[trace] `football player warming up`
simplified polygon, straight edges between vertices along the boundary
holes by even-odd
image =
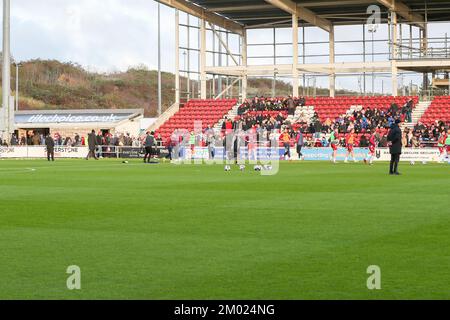
[[[364,160],[365,163],[371,165],[373,165],[373,161],[376,153],[376,143],[377,145],[376,133],[374,132],[372,132],[369,141],[369,151],[368,158]]]
[[[358,162],[356,159],[354,151],[355,137],[355,132],[353,129],[347,137],[347,142],[346,140],[347,148],[347,154],[345,159],[345,163],[348,163],[349,156],[351,155],[353,159],[353,160],[356,164]]]
[[[332,163],[336,164],[337,163],[338,149],[339,145],[339,141],[338,130],[335,130],[332,134],[330,138],[330,145],[332,149],[333,153],[331,159]]]
[[[445,160],[447,156],[447,151],[446,144],[448,137],[447,132],[444,130],[443,130],[440,135],[438,141],[438,145],[440,154],[439,158],[438,163],[443,163]]]

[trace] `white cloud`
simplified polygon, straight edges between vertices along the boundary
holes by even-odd
[[[157,3],[150,0],[104,0],[100,1],[86,0],[14,0],[12,4],[11,11],[12,53],[17,60],[27,60],[35,58],[53,59],[76,62],[91,69],[102,71],[126,70],[130,66],[143,64],[156,69],[157,53]],[[174,55],[169,53],[174,52],[174,23],[166,23],[174,21],[172,9],[162,6],[161,15],[163,26],[162,49],[163,55],[162,64],[164,70],[173,71],[174,61]]]
[[[11,4],[12,55],[20,61],[38,58],[77,62],[90,70],[109,72],[119,70],[125,70],[131,66],[143,64],[152,69],[157,69],[157,3],[151,0],[13,0]],[[161,6],[162,20],[162,67],[164,71],[174,72],[175,33],[174,10],[165,6]],[[362,38],[361,27],[336,27],[336,40]],[[270,41],[272,37],[271,30],[250,31],[249,43]],[[329,35],[317,29],[307,29],[306,41],[327,41]],[[352,78],[340,77],[337,84],[339,88],[357,89],[357,76]],[[429,35],[443,37],[450,24],[430,24]],[[307,54],[316,54],[327,51],[327,46],[310,45],[307,49]],[[276,37],[281,41],[288,42],[291,36],[290,30],[279,30]],[[351,48],[341,44],[336,46],[337,54],[345,53]],[[376,51],[387,51],[387,42],[376,44]],[[196,54],[192,52],[191,69],[197,66]],[[318,85],[327,86],[327,77],[322,77],[318,79]],[[266,54],[263,47],[249,49],[249,54],[256,50],[261,54]],[[387,38],[387,27],[385,31],[377,33],[376,38]],[[307,62],[312,63],[325,62],[326,57],[321,60],[310,58]],[[289,54],[290,46],[283,51],[280,46],[278,54]],[[182,46],[186,41],[182,27],[180,38]],[[192,47],[196,44],[197,37],[191,32]],[[337,60],[348,59],[356,57],[339,57]],[[381,92],[381,79],[376,85]],[[415,82],[420,83],[421,77],[416,77]],[[183,13],[180,21],[184,21]],[[370,53],[370,43],[367,48]],[[273,51],[269,47],[269,54]],[[263,63],[260,59],[257,63]]]

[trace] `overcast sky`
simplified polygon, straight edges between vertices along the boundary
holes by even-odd
[[[129,66],[144,64],[152,68],[156,68],[157,46],[157,4],[151,0],[12,0],[11,5],[11,19],[12,55],[19,60],[27,60],[35,58],[52,59],[77,62],[84,66],[94,69],[103,71],[126,70]],[[172,9],[162,6],[163,35],[162,42],[164,55],[163,64],[164,69],[173,70],[173,54],[167,54],[173,52],[174,40],[174,14]]]
[[[143,64],[152,69],[157,68],[157,3],[152,0],[12,0],[11,4],[11,20],[12,54],[16,60],[21,61],[38,58],[77,62],[89,70],[106,72],[127,70],[130,66]],[[174,72],[174,55],[175,39],[174,10],[162,5],[162,68],[166,71]],[[362,39],[362,27],[336,27],[336,40],[355,40]],[[249,31],[249,43],[272,41],[272,30],[253,31]],[[307,28],[306,41],[328,41],[327,33],[316,28]],[[362,45],[336,44],[336,54],[362,52]],[[337,77],[337,88],[350,87],[356,91],[359,78]],[[444,36],[450,29],[449,24],[430,27],[430,36]],[[272,54],[273,46],[249,48],[249,56]],[[306,49],[307,54],[328,53],[328,45],[312,45]],[[277,41],[288,42],[292,39],[290,28],[277,31]],[[277,55],[289,55],[293,46],[281,46],[277,48]],[[387,28],[383,25],[375,36],[377,38],[387,38]],[[378,43],[375,47],[375,52],[387,52],[387,43]],[[327,57],[321,58],[310,58],[307,63],[327,62]],[[379,76],[376,85],[381,92],[381,86],[390,87],[388,77],[385,86]],[[251,59],[250,64],[273,63],[260,59]],[[356,57],[342,56],[337,58],[338,61],[351,61]],[[318,85],[326,87],[328,79],[320,77]],[[191,69],[196,68],[197,60],[194,56],[191,60]],[[191,33],[192,46],[196,45],[197,35]],[[371,45],[369,42],[366,47],[366,52],[371,53]],[[181,45],[185,45],[186,38],[181,34]],[[277,63],[292,63],[284,59],[280,59]],[[211,35],[208,33],[208,43],[212,44]],[[388,57],[375,57],[376,60],[384,60]],[[236,52],[238,46],[234,44],[232,49]],[[370,39],[371,34],[367,33],[365,38]],[[408,34],[406,26],[403,34]],[[213,63],[209,56],[208,64]],[[183,58],[180,67],[184,67]],[[185,19],[182,13],[181,20]]]

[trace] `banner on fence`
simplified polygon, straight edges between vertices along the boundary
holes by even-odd
[[[401,161],[411,161],[424,162],[422,161],[431,162],[438,161],[440,153],[438,149],[431,148],[421,149],[404,148],[402,151]],[[376,149],[376,161],[391,161],[391,156],[388,148]]]
[[[0,147],[0,158],[47,158],[46,146],[31,146],[29,147]],[[238,156],[240,160],[246,159],[253,160],[257,157],[258,160],[267,161],[282,160],[285,152],[284,148],[273,150],[269,148],[259,148],[253,152],[249,152],[247,148],[241,148]],[[402,161],[433,162],[439,159],[439,149],[418,149],[404,148],[401,158]],[[332,148],[304,148],[302,152],[305,161],[330,161],[332,154]],[[55,158],[85,158],[88,152],[88,147],[56,147],[55,148]],[[174,149],[174,153],[179,152],[180,159],[209,159],[209,152],[208,148],[200,147],[196,147],[193,154],[191,148],[182,148]],[[118,156],[122,158],[138,158],[142,157],[141,148],[119,148]],[[381,148],[376,150],[376,154],[375,161],[390,161],[391,156],[388,148]],[[226,155],[222,146],[215,148],[215,160],[222,160],[231,159],[235,156],[231,150],[231,154]],[[364,148],[354,148],[356,160],[361,161],[367,158],[368,154],[368,150]],[[346,158],[347,151],[345,148],[339,148],[337,160],[342,161]],[[295,148],[291,148],[291,158],[297,161],[297,156]],[[179,157],[174,154],[175,159]],[[349,160],[353,160],[350,156]]]
[[[47,152],[46,147],[42,146],[28,147],[0,147],[0,158],[47,158]],[[86,157],[88,151],[88,147],[60,147],[56,146],[54,149],[56,158],[81,158]]]

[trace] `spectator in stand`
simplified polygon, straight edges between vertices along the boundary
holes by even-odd
[[[20,139],[19,145],[22,146],[28,145],[27,144],[27,140],[25,136],[25,135],[22,134],[21,138]]]
[[[327,147],[329,146],[329,143],[326,135],[324,134],[323,133],[321,140],[321,146],[326,148]]]
[[[39,135],[35,130],[33,133],[32,140],[32,144],[33,146],[37,146],[41,145],[41,140]]]
[[[298,102],[298,106],[299,104],[302,108],[303,107],[306,105],[306,99],[303,97],[301,97]]]
[[[293,116],[295,115],[296,107],[294,100],[291,96],[289,96],[286,103],[287,103],[288,111],[288,115]]]
[[[402,146],[407,147],[408,145],[407,132],[405,131],[403,132],[402,133]]]
[[[72,144],[72,139],[70,137],[66,137],[64,141],[64,146],[71,146]]]
[[[359,147],[361,148],[365,148],[369,147],[369,142],[365,134],[363,134],[360,139],[360,142]]]
[[[81,145],[81,141],[80,137],[78,133],[75,133],[74,142],[73,146],[75,146],[73,147],[79,146]]]
[[[16,134],[12,134],[10,144],[12,146],[17,146],[19,143],[19,141]]]
[[[228,134],[232,133],[234,125],[231,119],[227,119],[225,123],[225,128],[226,134]]]
[[[414,134],[411,139],[411,147],[414,148],[419,148],[420,146],[420,144],[418,139]]]
[[[412,146],[412,142],[414,135],[412,130],[407,130],[407,146],[410,147]]]

